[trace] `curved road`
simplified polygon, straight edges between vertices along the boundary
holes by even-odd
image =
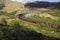
[[[49,22],[45,22],[41,21],[35,20],[28,18],[28,17],[32,15],[36,15],[36,13],[21,13],[23,14],[19,14],[18,17],[20,19],[25,21],[30,22],[37,24],[41,24],[42,23],[46,24],[46,23],[50,26],[53,26],[57,28],[58,31],[60,28],[60,24],[57,24]]]

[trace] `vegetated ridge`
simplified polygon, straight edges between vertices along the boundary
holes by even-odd
[[[26,3],[25,6],[25,7],[34,8],[60,8],[60,2],[49,2],[39,1],[37,1],[35,2]]]

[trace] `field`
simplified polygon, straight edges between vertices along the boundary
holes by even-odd
[[[52,9],[52,10],[44,10],[39,12],[41,12],[35,15],[30,16],[29,18],[34,20],[38,20],[38,21],[46,22],[46,24],[43,24],[42,25],[40,24],[40,26],[38,27],[40,32],[42,32],[44,34],[51,36],[51,37],[55,35],[55,38],[56,36],[60,35],[60,34],[59,34],[60,32],[56,32],[56,28],[53,28],[53,26],[50,26],[47,24],[49,21],[50,23],[57,24],[57,25],[60,24],[60,16],[59,15],[60,15],[59,13],[60,11],[58,9]],[[58,34],[55,34],[58,33]],[[47,15],[48,15],[48,16]],[[35,26],[34,27],[35,27]],[[55,26],[54,26],[55,27]],[[40,27],[40,28],[39,27]]]
[[[30,22],[24,21],[18,18],[17,15],[18,15],[18,10],[16,10],[12,12],[8,12],[2,9],[1,11],[0,9],[0,40],[27,40],[27,39],[30,40],[57,40],[57,37],[59,40],[60,36],[60,32],[57,31],[56,28],[55,28],[51,26],[47,25],[47,23],[46,24],[40,23],[42,24],[35,24]],[[29,18],[34,20],[38,20],[41,21],[39,20],[46,22],[51,22],[56,23],[60,23],[60,13],[59,15],[60,11],[59,9],[51,9],[53,10],[48,10],[44,11],[46,10],[42,11],[44,10],[38,12],[37,15],[30,16]],[[46,13],[52,15],[52,17],[56,18],[56,17],[59,19],[55,19],[48,17],[45,18],[43,15],[43,17],[39,17],[40,14],[45,14]],[[21,12],[19,12],[19,13],[23,13]],[[32,38],[31,39],[31,37],[32,37]],[[23,39],[23,38],[24,38],[25,39]]]

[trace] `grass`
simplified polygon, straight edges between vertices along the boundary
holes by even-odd
[[[47,22],[57,23],[60,24],[60,18],[59,18],[55,20],[56,19],[52,19],[49,17],[45,17],[47,18],[43,17],[35,16],[30,16],[32,17],[28,17],[31,19],[40,21]],[[40,14],[39,13],[39,15],[40,15]]]
[[[54,28],[52,28],[46,24],[36,24],[28,22],[15,18],[11,19],[13,21],[10,21],[9,25],[12,27],[8,27],[11,28],[13,27],[11,26],[14,26],[15,23],[18,22],[20,23],[18,24],[25,26],[23,27],[26,31],[25,27],[26,28],[28,29],[26,30],[30,29],[28,30],[33,30],[37,32],[37,33],[41,33],[47,36],[53,37],[60,38],[60,32],[56,32],[56,29]],[[48,19],[38,18],[40,17],[35,17],[31,16],[31,19],[36,19],[41,20],[39,19],[44,20],[46,21]],[[17,28],[18,26],[19,25],[16,26]],[[51,21],[50,18],[49,20]],[[14,20],[12,19],[16,19]],[[52,21],[54,21],[53,19]],[[7,21],[8,21],[8,20],[7,19]]]
[[[56,29],[54,28],[52,28],[46,24],[42,24],[38,25],[34,24],[36,25],[32,24],[29,24],[30,25],[35,25],[32,27],[36,27],[35,31],[36,29],[36,31],[45,35],[53,37],[57,37],[60,38],[60,32],[56,32]],[[57,10],[53,9],[52,10],[46,11],[42,11],[39,13],[47,13],[52,15],[55,16],[59,17],[59,20],[54,20],[50,18],[46,18],[37,16],[36,15],[28,17],[30,18],[30,19],[43,21],[46,22],[50,22],[54,23],[58,24],[56,23],[60,24],[60,20],[59,22],[60,18],[60,17],[59,14],[60,16],[60,10],[56,9]],[[24,23],[26,24],[29,25],[27,24],[29,23]]]
[[[41,33],[48,36],[53,37],[55,37],[60,38],[60,32],[56,32],[56,29],[54,28],[52,28],[46,24],[38,24],[40,25],[31,23],[23,21],[22,20],[22,24],[20,21],[21,24],[27,26],[30,30],[30,28],[33,29],[39,33]]]
[[[60,23],[59,19],[60,21],[60,9],[50,9],[48,10],[40,10],[38,13],[40,14],[29,17],[30,18],[34,20],[37,20],[50,22],[56,23]],[[55,20],[53,20],[53,19],[49,17],[45,18],[44,16],[42,17],[38,16],[41,14],[48,14],[53,16],[58,17],[58,21],[57,19]]]
[[[60,17],[60,9],[50,9],[48,10],[43,10],[39,12],[43,13],[47,13],[50,14],[54,16]]]
[[[60,38],[60,32],[56,32],[56,29],[55,28],[52,28],[46,24],[34,24],[35,23],[27,22],[17,18],[15,15],[17,13],[17,11],[14,11],[9,13],[8,12],[2,12],[2,14],[1,15],[4,15],[4,18],[6,19],[7,22],[10,22],[8,23],[9,26],[2,26],[0,25],[0,31],[1,32],[0,35],[2,35],[2,37],[0,36],[1,40],[3,39],[3,40],[5,39],[7,40],[6,38],[8,36],[8,37],[11,37],[14,38],[14,37],[12,37],[12,35],[11,34],[9,35],[10,31],[12,30],[13,33],[15,33],[16,32],[17,34],[23,33],[21,30],[16,31],[17,30],[17,28],[20,28],[28,32],[28,30],[31,31],[33,30],[33,31],[36,31],[37,33],[40,33],[47,36],[50,36],[50,37],[56,37],[56,38]],[[48,21],[51,22],[52,21],[52,22],[55,22],[55,20],[52,20],[47,18],[45,20],[44,18],[40,18],[36,16],[31,16],[31,19],[34,19],[35,20],[37,19],[38,20]],[[57,15],[59,16],[59,10],[57,10],[56,11],[54,10],[52,11],[52,10],[49,10],[49,11],[40,11],[41,13],[48,13],[52,15],[56,15],[56,12],[58,13]],[[3,16],[2,16],[2,19],[3,19]],[[8,9],[10,9],[9,7]],[[5,9],[7,11],[7,9]],[[10,10],[8,10],[9,12]],[[55,14],[54,14],[55,11]],[[7,15],[7,18],[6,15]],[[22,25],[22,26],[19,26]],[[8,18],[8,17],[10,17]],[[0,20],[2,20],[0,19]],[[10,20],[12,20],[10,21]],[[58,21],[58,22],[60,22]],[[5,38],[3,39],[3,38]],[[7,7],[6,7],[7,8]],[[15,10],[15,9],[14,9]],[[12,11],[12,10],[11,10]],[[4,23],[4,22],[3,22]],[[19,31],[19,32],[18,31]],[[21,32],[20,32],[21,31]],[[23,34],[24,35],[24,34]],[[6,36],[6,37],[5,37]]]

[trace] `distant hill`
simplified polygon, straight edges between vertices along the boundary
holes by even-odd
[[[60,8],[60,2],[47,2],[41,1],[37,1],[35,2],[27,3],[26,2],[25,7],[34,8]]]
[[[4,4],[5,6],[3,9],[4,11],[11,12],[18,10],[22,10],[24,8],[24,4],[22,3],[9,0],[5,0]]]
[[[14,1],[8,0],[3,0],[5,1],[0,0],[0,4],[4,4],[6,6],[2,9],[5,11],[9,13],[14,11],[18,10],[20,14],[20,11],[24,11],[25,10],[24,5],[23,3]],[[0,5],[1,10],[2,8],[2,6]]]

